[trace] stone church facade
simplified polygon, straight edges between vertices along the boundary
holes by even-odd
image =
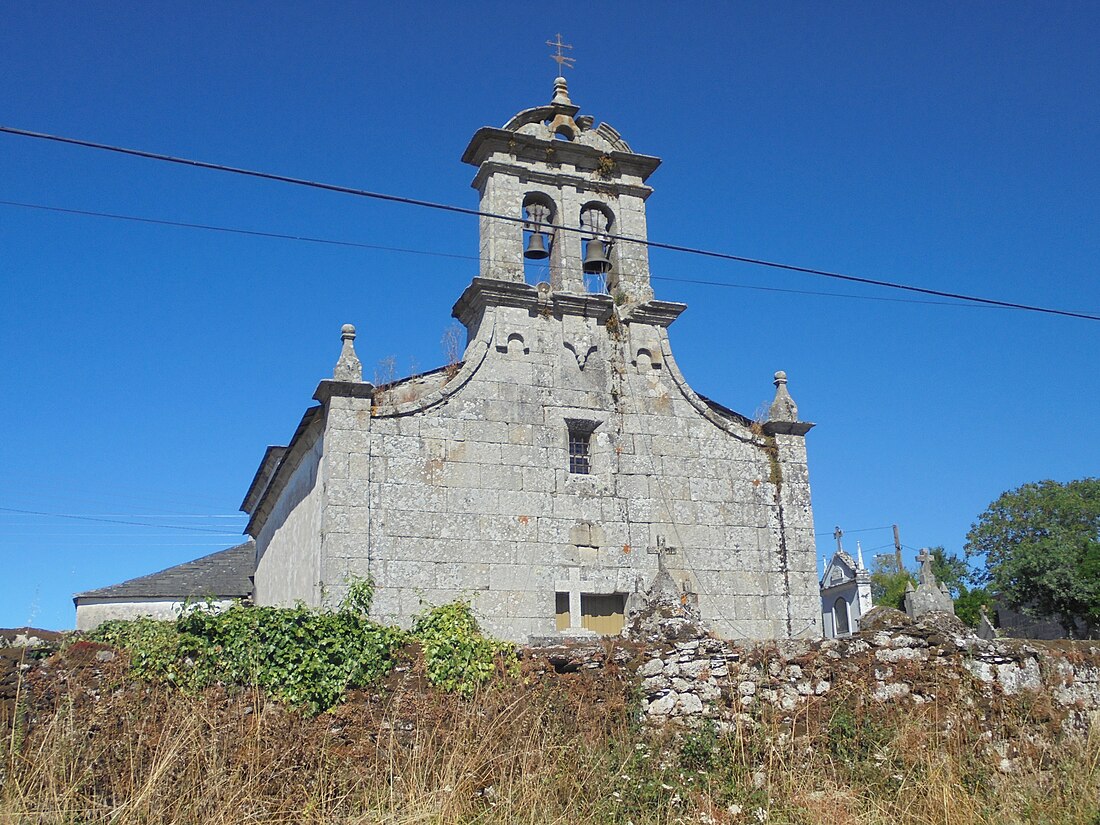
[[[820,637],[820,605],[804,434],[813,426],[800,421],[783,373],[776,373],[776,396],[766,421],[754,422],[692,391],[673,358],[668,329],[686,306],[654,298],[649,276],[646,220],[647,179],[661,161],[634,152],[613,128],[580,115],[560,77],[551,104],[522,111],[502,127],[476,132],[462,159],[476,168],[473,184],[480,197],[480,224],[481,268],[452,309],[468,336],[460,361],[380,388],[363,381],[349,325],[333,380],[323,380],[287,447],[269,447],[243,502],[255,551],[253,600],[259,604],[326,604],[339,600],[351,576],[371,577],[376,584],[376,618],[407,626],[423,605],[468,598],[488,633],[518,641],[570,633],[617,633],[663,568],[679,588],[682,599],[722,636],[741,638]],[[539,256],[547,280],[531,283],[531,256]]]

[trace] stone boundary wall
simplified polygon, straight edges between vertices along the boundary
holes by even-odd
[[[630,641],[610,640],[526,649],[526,655],[563,671],[614,665],[634,670],[640,689],[643,714],[651,721],[712,719],[719,723],[750,722],[764,713],[791,718],[825,702],[890,703],[941,711],[944,717],[965,706],[980,716],[1005,698],[1044,708],[1036,716],[1066,732],[1084,733],[1100,724],[1100,642],[1036,642],[1012,639],[982,640],[952,615],[930,614],[915,623],[899,611],[877,608],[866,615],[860,634],[829,640],[744,643],[715,639],[696,621],[667,608],[634,624]]]

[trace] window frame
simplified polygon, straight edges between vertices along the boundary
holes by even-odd
[[[571,475],[592,475],[591,460],[591,443],[592,433],[569,428],[568,441],[569,471]]]
[[[602,422],[582,419],[566,418],[566,454],[567,458],[566,467],[570,476],[591,476],[595,474],[595,452],[593,448],[593,436],[596,430]]]

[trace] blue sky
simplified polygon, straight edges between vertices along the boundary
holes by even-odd
[[[663,157],[648,207],[651,239],[1022,302],[1100,313],[1100,45],[1100,7],[1089,3],[870,3],[652,4],[96,3],[42,3],[0,7],[1,124],[472,207],[471,169],[458,161],[473,131],[549,100],[556,69],[543,42],[561,31],[578,63],[568,76],[574,103],[617,128],[636,151]],[[339,352],[341,323],[355,323],[366,368],[392,355],[400,373],[439,366],[451,306],[477,269],[474,261],[179,229],[0,205],[0,402],[8,430],[0,449],[0,626],[72,627],[71,593],[154,571],[237,542],[244,520],[236,511],[266,445],[287,442],[319,379],[329,374]],[[1064,480],[1097,474],[1100,323],[1001,310],[878,300],[916,297],[655,250],[650,261],[657,278],[727,281],[734,289],[655,279],[658,297],[689,304],[670,332],[679,364],[695,389],[750,416],[772,395],[771,373],[784,368],[804,418],[819,423],[808,438],[820,553],[838,523],[868,551],[890,542],[889,524],[899,523],[906,546],[939,545],[960,552],[971,521],[1002,491],[1043,477]],[[477,255],[476,219],[0,135],[0,200],[326,238],[463,256]],[[841,293],[858,299],[758,291],[743,286]]]

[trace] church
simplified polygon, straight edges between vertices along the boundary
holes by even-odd
[[[646,224],[647,181],[661,160],[635,152],[614,128],[580,112],[559,76],[550,103],[521,111],[500,128],[479,128],[461,158],[476,170],[471,186],[479,192],[480,270],[454,303],[453,315],[466,329],[465,349],[444,367],[377,387],[363,380],[351,324],[342,329],[342,347],[332,378],[321,381],[287,445],[268,447],[243,500],[248,542],[161,573],[76,595],[78,627],[88,628],[107,618],[146,614],[167,617],[188,598],[249,599],[259,605],[335,605],[354,576],[375,581],[374,618],[407,626],[424,605],[468,599],[487,633],[521,643],[547,637],[620,633],[661,575],[716,633],[727,638],[821,637],[821,608],[805,443],[811,424],[800,420],[783,372],[774,372],[775,398],[764,421],[755,421],[693,391],[675,363],[668,330],[687,306],[656,298],[650,284]]]

